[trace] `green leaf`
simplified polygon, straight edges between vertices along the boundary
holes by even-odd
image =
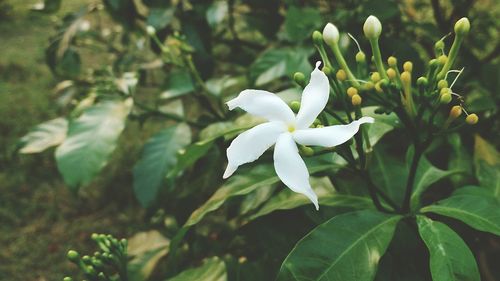
[[[340,215],[335,217],[320,225],[300,240],[282,264],[277,280],[281,281],[300,280],[342,280],[371,281],[375,276],[379,260],[385,252],[392,238],[400,216],[387,215],[371,210],[363,210]]]
[[[372,208],[372,204],[371,200],[365,197],[337,193],[327,178],[320,178],[322,179],[311,177],[311,185],[318,196],[320,206],[344,206],[361,209],[366,208]],[[268,214],[278,210],[287,210],[296,208],[310,204],[310,201],[305,197],[288,189],[284,189],[269,200],[259,209],[259,211],[248,218],[249,221]]]
[[[207,10],[206,13],[206,17],[207,21],[211,27],[214,27],[222,22],[227,15],[228,13],[228,5],[227,1],[214,1]]]
[[[223,261],[217,257],[213,257],[205,260],[201,266],[184,271],[172,278],[168,279],[168,281],[191,281],[195,280],[212,281],[227,281],[227,276],[226,267],[224,261]]]
[[[308,58],[311,53],[311,49],[295,48],[283,48],[281,49],[272,49],[265,52],[254,62],[250,68],[250,78],[254,81],[256,86],[260,86],[283,76],[290,76],[297,71],[301,71],[307,75],[311,72],[312,68],[308,62]]]
[[[150,231],[137,233],[132,237],[128,239],[127,253],[132,258],[129,262],[127,268],[129,280],[134,281],[141,281],[146,280],[150,276],[159,260],[169,252],[170,241],[159,232],[155,230]]]
[[[44,0],[32,6],[32,10],[35,11],[43,12],[48,13],[53,13],[57,12],[60,8],[61,4],[61,0]]]
[[[464,192],[459,189],[450,197],[436,203],[436,204],[424,207],[420,211],[425,213],[430,212],[436,213],[440,215],[447,216],[461,221],[478,230],[492,233],[500,236],[500,205],[497,200],[481,195],[470,192]]]
[[[37,153],[41,152],[50,147],[55,146],[61,144],[64,140],[66,136],[68,128],[68,120],[62,117],[50,120],[36,126],[26,135],[20,139],[20,145],[21,147],[19,151],[21,153]]]
[[[161,131],[152,137],[144,146],[141,158],[134,167],[133,173],[134,177],[133,185],[135,194],[142,206],[149,207],[154,201],[158,193],[166,175],[169,170],[174,168],[177,162],[178,151],[190,143],[191,139],[191,132],[189,126],[181,122],[180,124],[169,127]]]
[[[463,240],[454,231],[444,224],[419,215],[417,218],[418,229],[420,234],[430,253],[430,267],[433,280],[446,281],[469,281],[480,280],[480,277],[476,262],[473,255]]]
[[[173,70],[169,75],[168,79],[166,83],[166,90],[161,93],[160,97],[164,99],[169,99],[182,96],[193,91],[196,88],[189,72],[185,70]]]
[[[369,125],[368,128],[367,134],[369,138],[370,144],[373,146],[387,133],[391,131],[395,128],[400,127],[399,120],[395,113],[385,114],[378,114],[375,112],[378,107],[376,106],[368,106],[370,107],[365,107],[361,110],[363,116],[369,116],[374,118],[375,122]]]
[[[271,185],[278,182],[279,180],[271,164],[257,165],[248,171],[243,170],[238,174],[233,176],[209,198],[207,202],[200,207],[191,214],[184,226],[187,227],[197,223],[207,214],[217,209],[230,198],[247,194],[255,190],[260,187]],[[332,167],[332,164],[324,161],[313,161],[308,166],[309,171],[311,174],[317,172],[326,170]]]
[[[80,117],[70,122],[67,136],[63,143],[56,149],[55,154],[58,168],[63,176],[64,180],[71,188],[76,189],[80,186],[88,184],[106,164],[109,156],[115,148],[117,140],[125,126],[125,120],[129,113],[132,106],[132,99],[124,101],[114,101],[110,100],[99,103],[86,109]]]
[[[323,22],[320,11],[316,8],[307,7],[303,8],[299,8],[295,6],[291,6],[287,11],[284,24],[285,28],[285,35],[289,41],[296,43],[296,41],[300,41],[310,37],[313,31],[320,28]]]
[[[177,159],[177,163],[173,169],[168,172],[168,177],[175,177],[179,175],[182,171],[196,163],[196,161],[205,156],[213,145],[213,139],[208,141],[202,141],[194,143],[188,146],[184,149],[178,151]]]
[[[383,142],[374,147],[373,154],[370,165],[369,173],[375,185],[386,192],[391,199],[396,202],[402,202],[408,174],[408,169],[406,163],[401,155],[393,152],[390,146]]]
[[[455,187],[465,186],[472,178],[473,166],[472,156],[471,155],[462,141],[460,136],[458,133],[450,134],[447,139],[450,145],[451,152],[450,153],[450,159],[448,165],[448,170],[459,170],[463,171],[463,173],[451,176],[450,179]]]
[[[154,27],[156,30],[160,30],[164,28],[170,24],[174,18],[175,8],[171,7],[167,8],[153,8],[151,9],[147,18],[147,24]]]
[[[475,138],[474,157],[475,171],[477,179],[479,180],[480,185],[491,190],[496,198],[500,198],[500,157],[498,152],[493,146],[483,139],[477,134]]]

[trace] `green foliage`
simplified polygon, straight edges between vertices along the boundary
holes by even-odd
[[[224,262],[217,257],[213,257],[208,259],[204,261],[202,265],[196,268],[189,269],[182,272],[176,276],[172,278],[168,279],[168,281],[184,281],[195,280],[218,281],[227,281],[226,268]]]

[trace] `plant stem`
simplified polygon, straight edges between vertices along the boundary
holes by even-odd
[[[411,164],[407,181],[405,194],[403,203],[402,210],[404,213],[408,213],[410,210],[410,201],[414,183],[418,166],[419,161],[425,149],[420,144],[416,142],[415,145],[415,150]]]

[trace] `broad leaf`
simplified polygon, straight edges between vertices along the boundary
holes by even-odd
[[[20,143],[21,147],[19,151],[21,153],[37,153],[41,152],[50,147],[55,146],[61,144],[64,140],[66,136],[68,128],[68,123],[67,119],[63,118],[56,118],[43,123],[38,125],[31,130],[28,134],[24,136],[20,139]]]
[[[450,197],[441,201],[440,201],[433,205],[427,206],[420,210],[425,213],[431,212],[450,217],[461,221],[478,230],[492,233],[496,235],[500,235],[500,205],[497,200],[481,195],[470,192],[461,192],[460,189]]]
[[[189,126],[183,123],[166,128],[155,135],[144,145],[141,158],[135,166],[133,171],[134,177],[133,185],[135,194],[140,203],[145,207],[149,207],[154,201],[169,169],[173,169],[177,162],[178,151],[190,143],[191,139],[191,132]]]
[[[288,10],[286,14],[284,26],[285,26],[285,35],[289,41],[296,43],[296,42],[310,37],[310,36],[314,30],[320,28],[323,22],[319,9],[313,8],[311,7],[299,8],[295,6],[291,6]]]
[[[260,187],[271,185],[278,182],[279,180],[271,164],[254,166],[250,171],[245,171],[233,176],[208,199],[208,201],[192,213],[185,224],[186,227],[197,223],[207,214],[219,208],[227,200],[233,197],[247,194]],[[332,164],[324,161],[313,161],[308,164],[309,173],[313,173],[326,170],[332,168]]]
[[[421,237],[429,250],[430,256],[430,269],[433,280],[446,281],[468,281],[481,280],[475,259],[468,247],[465,243],[454,231],[444,224],[419,215],[417,218],[418,229]]]
[[[59,170],[63,176],[64,180],[71,188],[75,189],[82,185],[88,184],[95,176],[106,164],[109,156],[116,147],[116,141],[124,128],[126,118],[130,111],[132,104],[132,99],[124,101],[104,101],[89,108],[77,119],[70,122],[67,136],[63,143],[56,149],[55,154]]]
[[[170,241],[159,232],[155,230],[137,233],[132,237],[128,239],[127,253],[132,258],[127,267],[129,280],[134,281],[139,281],[146,280],[150,276],[159,260],[168,253]]]
[[[362,108],[362,112],[363,116],[368,116],[372,117],[376,120],[373,124],[369,124],[367,132],[368,137],[371,145],[373,146],[387,133],[400,126],[398,117],[394,113],[388,114],[380,114],[376,113],[377,106],[371,106]]]
[[[368,198],[359,196],[337,193],[327,178],[317,179],[319,178],[311,178],[311,185],[318,196],[320,206],[345,206],[353,208],[372,208],[372,201]],[[310,200],[302,195],[294,192],[288,189],[284,189],[269,200],[260,208],[258,212],[249,217],[248,220],[252,220],[278,210],[288,210],[310,204]]]
[[[374,279],[379,261],[385,252],[392,238],[400,216],[387,215],[371,210],[364,210],[340,215],[333,218],[317,227],[300,240],[282,264],[277,280],[281,281],[300,280],[322,280],[341,281],[345,280],[370,281]]]
[[[168,281],[192,281],[196,280],[211,281],[227,281],[227,276],[226,267],[224,261],[223,261],[217,257],[206,259],[202,265],[196,268],[189,269],[180,273],[176,276],[172,278],[168,279]]]
[[[177,158],[177,163],[173,169],[168,172],[168,177],[175,177],[179,175],[183,171],[194,164],[201,158],[207,154],[214,144],[213,140],[209,140],[207,141],[202,141],[194,143],[178,151]]]
[[[476,176],[480,183],[480,185],[491,190],[496,198],[500,198],[500,156],[498,152],[494,147],[483,139],[478,135],[476,135],[475,139],[474,156],[474,160]]]

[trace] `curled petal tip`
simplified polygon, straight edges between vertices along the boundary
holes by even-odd
[[[227,107],[228,105],[229,110],[232,110],[237,107],[237,103],[236,98],[231,100],[227,102],[226,103]]]
[[[321,67],[322,61],[317,61],[315,65],[316,65],[316,69],[319,69],[320,65]]]

